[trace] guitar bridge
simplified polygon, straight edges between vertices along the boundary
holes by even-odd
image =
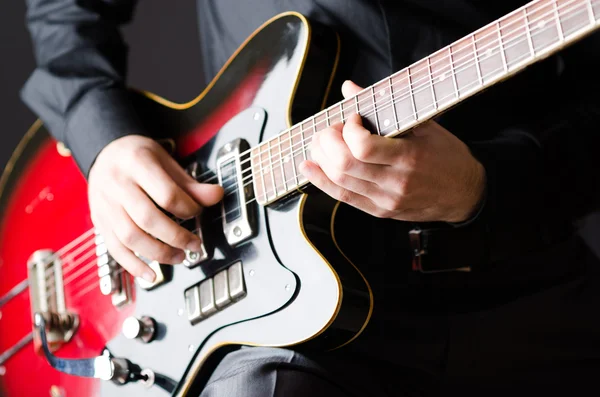
[[[62,267],[62,261],[50,250],[38,250],[28,260],[28,276],[30,288],[30,297],[32,314],[40,313],[46,321],[46,330],[49,347],[53,350],[58,349],[61,345],[70,341],[79,326],[79,315],[66,311]],[[36,348],[40,347],[41,340],[38,332],[34,332],[34,341]]]

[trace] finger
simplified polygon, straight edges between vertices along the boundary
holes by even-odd
[[[333,177],[328,171],[332,171],[351,176],[366,181],[374,182],[380,179],[385,167],[378,164],[373,164],[362,162],[353,155],[343,137],[343,133],[333,130],[327,129],[319,133],[318,144],[318,148],[323,154],[322,159],[327,165],[326,174],[335,182],[338,182],[330,177]],[[322,169],[324,164],[319,163]]]
[[[130,250],[124,246],[113,232],[109,230],[102,234],[108,250],[113,258],[132,275],[137,277],[141,277],[147,281],[152,282],[155,280],[156,275],[152,269],[144,262],[140,259]]]
[[[365,163],[384,165],[394,165],[404,156],[414,150],[414,142],[410,136],[394,138],[388,138],[372,134],[363,127],[362,121],[359,115],[354,114],[349,117],[343,130],[343,138],[349,150],[355,158]]]
[[[350,80],[346,80],[342,85],[342,88],[341,88],[344,98],[347,98],[352,97],[356,95],[361,91],[364,89]]]
[[[224,192],[222,187],[216,184],[200,183],[203,181],[197,181],[186,172],[173,158],[169,156],[163,162],[164,167],[178,185],[194,200],[201,205],[206,207],[214,205],[220,201],[223,198]]]
[[[116,205],[111,212],[111,217],[112,229],[119,240],[125,247],[146,257],[164,264],[178,264],[183,262],[185,258],[185,253],[181,250],[172,247],[158,240],[142,230],[129,216],[122,206]]]
[[[201,209],[200,205],[195,201],[174,181],[172,177],[155,158],[150,158],[140,164],[142,169],[134,175],[133,179],[148,195],[157,205],[179,218],[184,219],[188,219],[200,213]]]
[[[170,246],[181,249],[186,249],[196,252],[201,250],[201,241],[199,237],[178,224],[157,208],[143,191],[137,186],[129,185],[123,188],[121,204],[131,218],[142,230],[159,239]]]
[[[370,199],[361,195],[339,186],[332,182],[319,167],[319,166],[312,161],[308,160],[301,163],[299,167],[300,172],[315,186],[336,200],[346,203],[375,216],[382,216],[382,213]]]

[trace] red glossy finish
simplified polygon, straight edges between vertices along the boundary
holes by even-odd
[[[71,157],[62,157],[57,150],[55,141],[48,136],[40,148],[32,156],[26,167],[18,172],[18,181],[12,191],[3,193],[10,196],[0,220],[0,297],[27,277],[27,260],[34,251],[41,249],[57,251],[91,229],[85,180]],[[81,326],[71,341],[56,352],[59,357],[72,358],[92,357],[98,355],[106,344],[120,332],[122,321],[134,312],[134,304],[119,311],[112,306],[110,298],[102,295],[99,290],[92,233],[71,251],[62,254],[67,308],[80,315]],[[51,368],[30,343],[5,363],[0,376],[0,395],[9,397],[24,396],[48,396],[52,387],[57,387],[66,396],[99,396],[99,381],[65,375]],[[257,73],[250,72],[248,76],[228,98],[194,129],[176,139],[179,157],[192,153],[208,142],[229,119],[251,105],[264,76],[257,67]],[[29,290],[26,290],[0,309],[0,353],[4,352],[32,330]]]

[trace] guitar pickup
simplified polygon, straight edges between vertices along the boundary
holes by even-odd
[[[254,202],[254,190],[252,184],[249,156],[249,144],[244,140],[238,139],[224,145],[217,154],[217,174],[219,183],[224,189],[224,197],[221,204],[221,211],[223,231],[229,245],[233,247],[256,235],[257,230],[256,217],[256,206]]]

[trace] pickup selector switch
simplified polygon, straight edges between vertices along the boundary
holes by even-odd
[[[143,316],[139,318],[132,316],[125,319],[122,326],[122,334],[128,339],[137,339],[145,343],[149,343],[155,338],[157,327],[156,321],[152,318],[148,316]]]

